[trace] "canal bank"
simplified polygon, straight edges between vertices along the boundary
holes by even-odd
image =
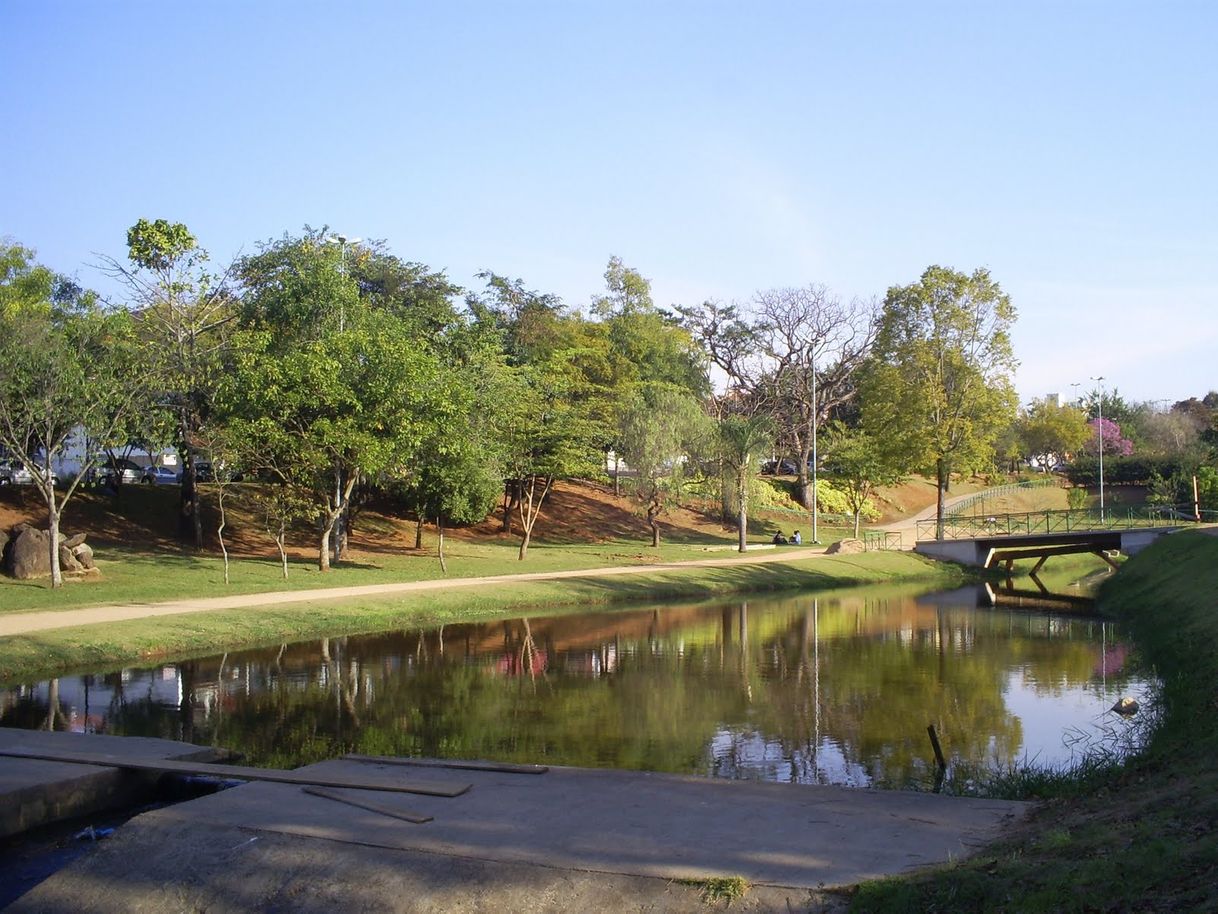
[[[823,890],[958,858],[973,852],[1026,812],[1028,804],[900,792],[862,791],[831,787],[733,782],[670,775],[555,767],[528,771],[405,766],[386,760],[337,759],[293,771],[294,776],[327,784],[346,777],[366,785],[317,795],[299,784],[251,783],[139,815],[90,853],[19,898],[10,911],[292,911],[363,910],[444,911],[701,910],[705,888],[718,880],[742,879],[753,886],[734,910],[819,910],[834,902]],[[0,731],[0,749],[46,752],[52,742],[63,756],[123,741],[77,735]],[[162,758],[167,750],[159,745],[130,749]],[[79,772],[93,767],[54,762]],[[0,771],[17,760],[0,756]]]
[[[1132,559],[1100,591],[1101,608],[1125,626],[1162,683],[1157,720],[1144,751],[1124,763],[1101,757],[1057,775],[1024,778],[1024,795],[1049,800],[1017,829],[967,861],[915,877],[864,884],[850,909],[858,912],[968,911],[1072,912],[1121,911],[1161,912],[1218,910],[1218,728],[1214,724],[1218,693],[1218,538],[1208,532],[1187,532],[1166,537]]]
[[[924,584],[927,590],[957,587],[966,577],[958,567],[892,551],[835,557],[803,548],[668,564],[453,580],[406,582],[362,588],[334,588],[318,591],[260,594],[167,603],[141,603],[49,612],[0,613],[0,683],[40,678],[75,669],[194,656],[224,650],[330,636],[389,630],[402,627],[488,619],[542,607],[548,612],[579,612],[590,606],[670,599],[695,600],[746,592],[819,591],[868,584]]]

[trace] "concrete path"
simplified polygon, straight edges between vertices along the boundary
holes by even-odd
[[[465,588],[490,587],[525,582],[644,574],[693,567],[713,567],[811,559],[822,556],[824,551],[801,547],[779,549],[759,544],[743,556],[642,565],[431,580],[250,594],[155,603],[108,605],[66,610],[23,612],[0,615],[0,637],[96,624],[218,610],[276,605]]]
[[[390,809],[435,817],[420,825],[306,793],[291,784],[252,783],[138,816],[89,856],[50,878],[14,904],[12,911],[328,910],[340,902],[345,910],[461,911],[698,910],[702,900],[682,882],[740,875],[761,889],[737,910],[810,910],[819,891],[966,856],[1027,812],[1031,804],[935,796],[931,794],[733,781],[637,772],[555,768],[539,776],[332,760],[298,770],[323,776],[343,773],[376,782],[466,779],[474,786],[456,799],[353,790],[339,793]]]

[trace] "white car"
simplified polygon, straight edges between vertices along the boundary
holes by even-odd
[[[35,473],[41,474],[43,472],[42,468],[37,468],[33,471],[20,463],[14,462],[10,466],[7,482],[14,485],[33,485],[35,482]],[[52,486],[58,486],[59,482],[58,476],[52,471],[50,475]]]
[[[166,467],[160,466],[150,466],[145,469],[141,479],[143,484],[164,485],[178,484],[178,474]]]

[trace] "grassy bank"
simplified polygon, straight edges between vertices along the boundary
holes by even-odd
[[[207,612],[61,630],[0,639],[0,683],[9,684],[76,671],[92,671],[135,662],[146,662],[326,636],[389,630],[402,627],[482,619],[540,609],[547,613],[593,605],[679,599],[706,599],[747,591],[824,590],[876,583],[922,583],[928,588],[957,586],[963,578],[960,569],[927,561],[906,553],[874,553],[862,555],[820,558],[799,562],[657,570],[634,575],[597,578],[593,569],[587,577],[448,591],[441,590],[396,596]]]
[[[1160,717],[1144,753],[1122,764],[1088,764],[1062,776],[1025,779],[1030,792],[1048,797],[1044,806],[1007,838],[964,863],[912,879],[883,881],[861,886],[850,908],[859,912],[1093,912],[1218,910],[1218,725],[1218,539],[1197,532],[1167,537],[1128,562],[1101,590],[1101,607],[1126,625],[1142,655],[1162,680]]]

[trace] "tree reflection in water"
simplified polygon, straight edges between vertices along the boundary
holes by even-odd
[[[978,608],[960,603],[959,594],[917,598],[897,591],[864,589],[814,597],[753,597],[741,601],[515,619],[292,644],[145,669],[73,677],[0,691],[0,725],[100,731],[181,739],[236,749],[256,764],[290,767],[347,753],[473,758],[708,774],[725,778],[883,786],[930,786],[935,768],[925,728],[934,723],[952,763],[1005,766],[1028,757],[1049,765],[1067,760],[1079,732],[1111,732],[1107,711],[1117,696],[1143,696],[1148,688],[1110,624],[1091,619]]]

